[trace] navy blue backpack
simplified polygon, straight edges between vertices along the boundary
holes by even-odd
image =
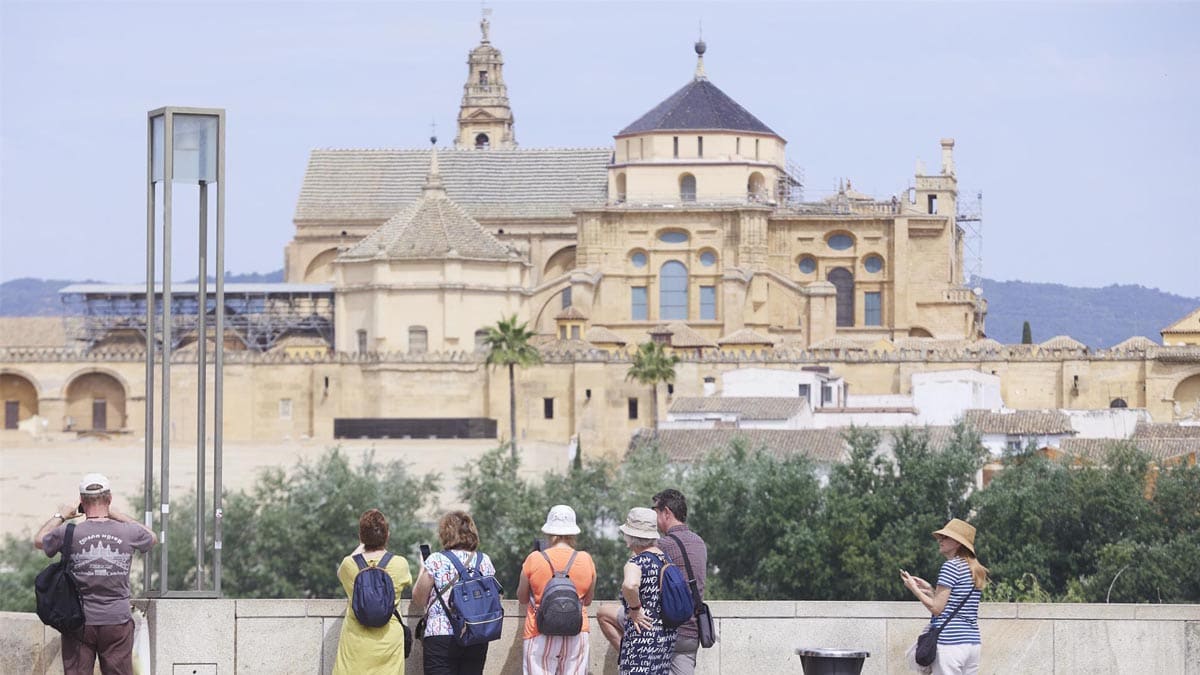
[[[685,576],[680,568],[660,557],[662,564],[660,575],[661,603],[662,607],[661,617],[665,628],[677,628],[692,619],[695,613],[694,601],[690,586]]]
[[[387,625],[393,615],[398,616],[395,605],[395,591],[393,581],[385,569],[393,554],[387,551],[376,566],[368,566],[363,554],[355,554],[353,558],[359,569],[354,581],[351,606],[356,619],[363,625],[369,627],[381,627]]]
[[[464,567],[456,554],[449,550],[441,552],[456,568],[458,576],[450,588],[450,608],[442,597],[443,590],[435,589],[435,594],[451,624],[456,644],[468,646],[500,639],[504,613],[501,603],[502,587],[494,576],[483,575],[478,569],[483,555],[477,552],[473,561],[469,567]]]

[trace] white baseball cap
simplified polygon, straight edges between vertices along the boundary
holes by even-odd
[[[110,491],[110,483],[105,475],[97,473],[91,473],[84,476],[79,485],[79,493],[82,495],[96,495]]]

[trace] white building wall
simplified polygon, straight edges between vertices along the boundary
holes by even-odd
[[[983,409],[996,410],[1004,407],[1000,392],[1000,377],[971,370],[955,370],[929,373],[913,373],[912,378],[913,404],[919,414],[919,423],[925,425],[950,425],[959,420],[966,409]]]
[[[1104,409],[1102,410],[1062,410],[1070,419],[1071,427],[1076,430],[1078,438],[1103,438],[1126,439],[1131,437],[1138,422],[1150,423],[1152,419],[1148,411],[1144,409]]]

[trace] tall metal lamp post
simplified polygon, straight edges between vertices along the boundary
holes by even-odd
[[[223,502],[222,481],[224,291],[225,115],[224,109],[167,107],[148,112],[146,262],[146,346],[145,523],[154,529],[154,435],[156,419],[159,425],[161,461],[159,479],[159,576],[157,588],[151,588],[152,561],[147,557],[144,583],[146,595],[158,597],[220,597]],[[196,435],[196,513],[195,532],[196,572],[194,589],[169,589],[168,529],[170,509],[169,486],[171,423],[171,364],[173,348],[172,253],[173,194],[176,186],[198,192],[198,259]],[[215,184],[215,324],[213,390],[213,515],[212,586],[205,589],[205,475],[207,400],[207,352],[209,189]],[[161,231],[161,300],[156,304],[156,235]],[[155,395],[156,349],[161,349],[160,391]],[[161,222],[158,218],[156,197],[161,194]],[[156,332],[156,324],[161,318],[161,328]]]

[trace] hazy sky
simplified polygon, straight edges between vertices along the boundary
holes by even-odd
[[[502,50],[518,140],[525,147],[612,145],[612,135],[691,79],[695,61],[692,45],[702,19],[709,79],[788,140],[788,159],[803,169],[808,200],[827,196],[844,177],[861,191],[886,199],[910,186],[917,159],[936,170],[940,137],[954,137],[960,189],[984,194],[984,276],[1089,286],[1135,283],[1200,298],[1200,4],[978,3],[492,3],[492,42]],[[480,4],[375,2],[63,2],[0,0],[0,280],[26,276],[135,282],[144,274],[145,111],[165,105],[223,106],[228,116],[228,269],[237,273],[280,269],[308,153],[326,147],[425,147],[433,119],[444,142],[451,142],[470,49],[478,43]],[[176,264],[192,253],[181,245]]]

